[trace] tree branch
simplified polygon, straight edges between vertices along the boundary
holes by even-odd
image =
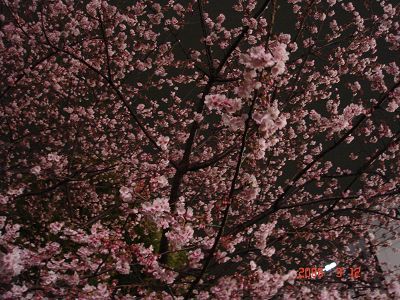
[[[388,91],[383,94],[377,104],[373,106],[369,116],[363,115],[339,140],[329,147],[323,151],[318,154],[309,164],[298,173],[294,177],[291,184],[288,185],[281,194],[275,201],[270,208],[260,213],[255,217],[236,226],[227,233],[228,235],[235,234],[246,229],[247,228],[264,220],[271,214],[279,210],[279,205],[281,201],[283,201],[298,180],[312,168],[317,162],[344,142],[348,136],[349,136],[367,119],[376,111],[385,100],[396,88],[400,86],[400,81],[399,81],[391,87]]]
[[[228,197],[228,203],[224,211],[222,221],[212,247],[208,255],[205,259],[202,269],[200,273],[191,284],[185,297],[185,299],[189,299],[192,295],[193,291],[196,287],[206,272],[209,265],[217,249],[225,228],[229,214],[231,206],[233,202],[233,195],[235,190],[235,186],[238,178],[241,167],[243,157],[246,147],[246,143],[248,132],[250,127],[250,123],[258,94],[255,90],[253,98],[245,124],[245,127],[241,142],[241,146],[238,157],[234,175],[232,180]]]

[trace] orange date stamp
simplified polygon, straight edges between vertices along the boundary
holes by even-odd
[[[322,279],[327,271],[325,268],[319,267],[300,267],[297,272],[297,276],[296,279]],[[361,277],[361,267],[357,266],[358,267],[343,268],[345,267],[337,267],[335,271],[335,275],[337,278],[341,278],[347,274],[353,280],[355,280]]]

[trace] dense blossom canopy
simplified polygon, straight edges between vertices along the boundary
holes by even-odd
[[[389,247],[399,234],[400,172],[400,71],[400,8],[396,1],[366,0],[245,0],[223,1],[196,0],[134,1],[90,0],[0,0],[0,183],[0,293],[3,299],[344,299],[356,296],[378,299],[400,298],[400,287],[396,273],[378,263],[376,252],[380,247]],[[345,268],[361,267],[360,277],[336,276],[336,270],[305,279],[297,278],[299,268],[323,267],[332,261]]]

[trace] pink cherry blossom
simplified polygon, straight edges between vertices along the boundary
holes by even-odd
[[[39,175],[41,171],[41,167],[40,166],[36,166],[32,168],[31,169],[31,173],[35,175]]]
[[[2,276],[4,276],[8,274],[12,276],[16,276],[20,274],[24,268],[24,265],[22,255],[22,251],[17,248],[13,248],[11,252],[7,254],[3,254],[1,258],[2,265],[1,270],[2,268]]]
[[[397,252],[400,191],[400,135],[399,131],[400,81],[398,53],[400,49],[399,19],[400,8],[395,1],[275,0],[199,1],[25,0],[3,0],[0,12],[0,120],[0,299],[352,299],[398,299],[400,294],[398,270],[380,257],[380,250]],[[340,279],[334,270],[326,271],[323,278],[301,278],[301,268],[321,268],[334,262],[347,270]],[[359,278],[351,278],[350,267],[361,269]]]
[[[121,197],[122,200],[128,202],[132,201],[133,198],[131,189],[130,189],[127,187],[124,186],[119,189],[119,190]]]
[[[214,94],[210,95],[206,95],[204,104],[205,103],[209,109],[214,109],[219,111],[224,110],[225,110],[230,113],[233,113],[241,109],[242,104],[240,99],[236,98],[237,99],[230,99],[225,96],[226,95],[217,94]]]
[[[261,69],[266,67],[270,67],[274,65],[274,59],[271,53],[267,53],[264,47],[262,46],[256,46],[258,47],[254,47],[249,50],[248,54],[244,54],[241,59],[241,62],[247,67],[253,69]]]

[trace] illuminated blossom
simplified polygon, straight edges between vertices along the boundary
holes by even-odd
[[[31,173],[35,175],[39,175],[41,171],[41,167],[40,166],[36,166],[31,169]]]
[[[22,251],[18,248],[14,248],[11,252],[2,255],[1,260],[2,264],[1,265],[2,274],[4,275],[9,274],[12,276],[16,276],[20,274],[24,268],[24,264],[22,255],[23,255]]]
[[[230,99],[225,96],[226,95],[217,94],[213,94],[211,95],[207,95],[205,98],[205,103],[209,109],[214,109],[219,111],[224,110],[225,110],[230,113],[233,113],[241,109],[242,104],[240,99],[236,98],[237,99]]]
[[[122,200],[128,202],[130,202],[132,199],[132,192],[131,194],[132,190],[127,187],[124,186],[119,189],[119,190],[121,197]]]

